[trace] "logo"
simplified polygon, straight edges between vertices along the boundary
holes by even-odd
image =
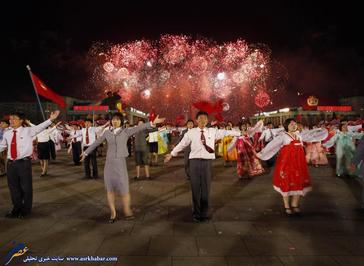
[[[314,96],[310,96],[307,98],[307,102],[308,106],[317,106],[319,101],[320,100],[316,97]]]
[[[14,247],[11,249],[5,257],[3,263],[4,261],[4,265],[7,265],[15,258],[23,256],[29,249],[30,248],[26,247],[24,243],[20,243],[16,244],[16,242],[14,242],[12,243]]]

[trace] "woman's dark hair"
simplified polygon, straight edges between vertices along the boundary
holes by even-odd
[[[247,126],[248,123],[246,121],[242,121],[237,125],[239,126],[239,130],[241,130],[242,126],[245,125]]]
[[[121,120],[121,125],[125,124],[124,123],[124,117],[122,113],[118,112],[117,112],[113,114],[112,113],[111,120],[114,118],[119,118],[120,122]]]
[[[287,118],[289,119],[286,119],[283,125],[286,132],[287,131],[288,133],[288,126],[292,121],[296,122],[296,120],[292,118]]]
[[[192,122],[194,125],[194,121],[192,119],[188,119],[186,123],[186,125],[190,122]]]
[[[196,115],[196,119],[198,119],[198,117],[202,115],[206,115],[208,118],[208,113],[204,111],[198,111]]]
[[[345,125],[348,125],[345,123],[340,123],[339,126],[339,130],[342,131],[342,127]]]

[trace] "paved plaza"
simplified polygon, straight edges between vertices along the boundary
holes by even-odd
[[[214,160],[214,175],[211,191],[211,212],[212,220],[208,223],[197,224],[192,222],[190,186],[184,174],[182,157],[172,160],[168,165],[164,165],[161,157],[159,166],[150,168],[154,180],[130,180],[133,209],[137,219],[133,221],[123,221],[119,204],[119,220],[113,224],[108,224],[109,212],[107,205],[103,179],[93,180],[83,180],[83,167],[73,165],[69,156],[62,150],[55,161],[51,162],[48,176],[40,178],[40,169],[37,163],[33,163],[33,178],[34,200],[32,217],[23,220],[3,218],[11,206],[9,194],[5,176],[0,178],[0,255],[3,259],[14,241],[24,243],[30,250],[24,255],[39,256],[118,256],[118,262],[96,263],[88,263],[92,265],[121,265],[125,266],[144,265],[179,266],[192,265],[221,266],[256,265],[364,265],[364,215],[357,211],[361,191],[358,182],[352,179],[335,177],[332,164],[328,166],[317,168],[309,167],[313,180],[313,190],[302,202],[303,217],[287,217],[284,213],[280,195],[272,189],[271,172],[248,181],[238,181],[234,167],[224,167],[221,159]],[[132,156],[128,161],[130,178],[135,175],[134,159]],[[99,166],[102,170],[105,157],[98,157]],[[78,264],[65,262],[58,265],[76,265]],[[57,265],[56,263],[46,263],[38,265]]]

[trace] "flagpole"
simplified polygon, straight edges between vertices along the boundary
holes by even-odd
[[[36,90],[36,87],[32,76],[31,69],[29,65],[27,65],[26,67],[28,70],[30,75],[31,81],[32,79],[33,88],[35,92],[36,96],[40,109],[44,122],[46,119],[44,113],[43,108],[41,104],[39,96]]]

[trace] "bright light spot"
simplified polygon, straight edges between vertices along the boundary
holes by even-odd
[[[291,110],[288,108],[282,108],[284,109],[279,109],[279,112],[288,112]]]
[[[224,80],[225,78],[225,73],[223,72],[221,72],[217,74],[217,79],[220,80]]]
[[[144,95],[148,97],[152,94],[151,93],[149,89],[147,89],[144,91]]]
[[[266,65],[262,64],[261,63],[260,68],[264,68],[264,66]]]
[[[150,61],[146,61],[148,62],[146,63],[148,67],[152,67],[152,63]]]

